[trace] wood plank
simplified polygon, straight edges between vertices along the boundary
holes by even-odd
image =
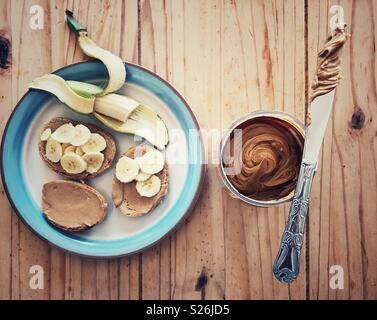
[[[222,11],[221,60],[222,76],[221,91],[222,106],[221,110],[222,128],[226,129],[230,123],[240,116],[247,113],[251,109],[250,102],[259,101],[259,92],[255,89],[259,81],[257,71],[257,60],[254,43],[254,35],[251,2],[242,2],[224,1]],[[261,295],[263,290],[260,279],[262,274],[261,263],[261,254],[259,246],[258,229],[252,227],[258,225],[257,221],[256,210],[229,196],[224,188],[223,195],[223,205],[225,240],[225,299],[247,299],[251,296],[255,298]],[[251,240],[249,246],[247,246],[247,240]],[[251,268],[255,276],[250,275]]]
[[[313,251],[310,256],[310,278],[314,280],[310,292],[310,298],[351,299],[376,299],[377,257],[373,245],[377,239],[375,214],[376,210],[376,141],[375,136],[376,126],[372,119],[375,112],[377,99],[375,79],[376,74],[375,65],[376,54],[374,48],[376,33],[375,22],[377,9],[374,1],[339,1],[345,12],[345,20],[349,25],[352,36],[343,53],[342,64],[342,73],[344,77],[337,89],[331,123],[327,131],[322,156],[322,166],[318,173],[314,194],[320,203],[310,205],[310,247]],[[308,13],[309,37],[310,51],[316,52],[325,39],[326,31],[323,26],[331,16],[327,11],[336,1],[323,1],[319,2],[309,2]],[[344,270],[344,290],[334,290],[329,287],[329,268],[333,265],[341,265]],[[308,55],[310,71],[314,72],[315,56]],[[365,114],[365,121],[359,130],[355,121]]]
[[[161,1],[146,1],[140,1],[140,51],[139,53],[141,65],[155,72],[160,76],[168,80],[167,46],[168,28],[168,18],[170,18],[169,2]],[[143,253],[142,258],[142,299],[170,299],[170,237],[156,246]]]
[[[310,233],[309,238],[309,263],[310,276],[310,297],[313,299],[324,299],[328,298],[328,273],[329,269],[328,260],[320,259],[320,256],[328,256],[330,236],[329,228],[330,218],[330,185],[326,179],[322,179],[322,176],[329,177],[331,173],[331,161],[332,145],[331,141],[332,129],[331,121],[328,125],[322,147],[322,151],[319,157],[318,171],[314,180],[312,190],[308,221]],[[316,62],[316,55],[327,35],[328,23],[328,18],[327,14],[328,6],[327,1],[320,1],[316,7],[311,2],[308,6],[308,83],[309,87],[315,72]],[[321,288],[321,296],[319,293],[319,288]],[[325,11],[325,15],[319,13]]]
[[[59,1],[51,1],[50,9],[48,13],[50,17],[51,22],[49,26],[50,30],[49,34],[51,37],[51,70],[55,70],[68,64],[66,54],[69,44],[69,31],[65,24],[65,16],[64,12],[66,8],[66,3]],[[66,264],[67,260],[70,261],[69,257],[59,249],[55,248],[51,248],[50,255],[50,299],[64,299],[66,296],[66,282],[67,272],[70,272]]]
[[[138,0],[127,0],[122,2],[121,14],[122,20],[121,26],[122,24],[120,43],[120,55],[123,60],[134,63],[139,63],[139,31],[138,26],[139,22],[138,13]],[[139,299],[140,283],[140,259],[139,255],[132,255],[134,256],[118,259],[119,269],[118,281],[119,299]]]
[[[1,212],[0,237],[0,299],[11,299],[12,279],[12,240],[12,226],[13,212],[6,196],[2,181],[0,183],[0,204]],[[12,110],[12,73],[14,72],[14,68],[11,63],[7,69],[0,69],[0,78],[1,82],[0,91],[0,131],[2,136],[8,118]],[[11,8],[11,1],[2,1],[0,4],[0,36],[6,38],[12,43],[12,37]]]
[[[75,300],[81,299],[81,258],[77,256],[73,255],[67,254],[65,260],[65,295],[65,299],[70,300],[70,299]]]
[[[282,104],[283,108],[282,110],[293,115],[304,123],[306,98],[305,95],[305,82],[306,78],[305,69],[305,16],[304,1],[290,1],[284,3],[284,45],[280,48],[284,48],[284,92]],[[300,274],[298,278],[293,284],[289,286],[289,299],[305,299],[307,296],[307,263],[306,242],[302,249],[300,267]],[[280,241],[280,231],[279,238],[275,240],[275,252],[277,252]],[[286,222],[286,218],[284,222],[280,222],[280,230],[284,229]],[[288,208],[291,204],[287,204],[284,210],[286,215],[288,212]],[[284,290],[283,285],[279,283],[279,288]],[[306,232],[305,241],[308,241],[308,236]],[[293,41],[289,41],[290,37],[292,37]],[[292,57],[294,57],[294,63],[292,63]]]
[[[219,110],[221,103],[220,85],[221,81],[221,58],[220,54],[221,46],[221,3],[217,1],[171,1],[172,15],[172,41],[170,50],[172,67],[171,82],[179,88],[191,106],[201,126],[205,131],[203,132],[209,160],[212,156],[211,145],[216,146],[219,138],[217,132],[211,139],[210,130],[219,128],[221,118]],[[173,286],[173,299],[223,299],[225,290],[223,219],[221,194],[216,173],[216,167],[212,163],[207,166],[207,178],[200,198],[195,209],[189,218],[186,225],[177,232],[174,245]]]
[[[48,1],[12,1],[11,3],[13,60],[12,91],[12,107],[17,102],[26,91],[28,83],[37,76],[49,72],[51,67],[51,58],[41,59],[45,51],[49,51],[51,47],[49,39],[45,34],[46,30],[34,30],[30,28],[29,23],[30,16],[29,12],[30,6],[38,4],[45,8],[50,6]],[[11,220],[15,221],[12,228],[12,250],[15,254],[12,258],[12,270],[13,276],[12,297],[24,299],[45,299],[50,297],[49,284],[50,258],[50,250],[49,246],[35,235],[22,223],[18,223],[18,219],[13,216]],[[29,270],[32,265],[40,265],[44,271],[44,290],[32,290],[29,283],[31,276]],[[49,17],[47,14],[44,18],[45,25],[50,25]],[[30,48],[34,48],[33,55],[29,53]],[[29,68],[32,64],[33,68]]]

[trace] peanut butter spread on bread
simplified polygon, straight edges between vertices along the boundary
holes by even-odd
[[[93,188],[82,183],[65,180],[56,180],[44,184],[42,192],[42,210],[47,219],[56,226],[67,231],[81,231],[89,228],[103,221],[105,217],[107,208],[107,204],[103,196]]]
[[[136,182],[124,183],[120,182],[114,175],[113,181],[112,194],[113,201],[115,206],[120,209],[122,213],[128,216],[141,216],[149,212],[159,204],[168,191],[168,166],[166,161],[164,167],[156,176],[161,180],[161,190],[154,196],[149,198],[140,196],[136,189]],[[141,156],[153,147],[147,146],[136,146],[127,150],[123,155],[133,158]]]

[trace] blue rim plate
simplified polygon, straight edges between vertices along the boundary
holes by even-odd
[[[43,216],[39,206],[32,198],[25,182],[22,164],[22,153],[29,124],[47,101],[51,99],[51,95],[41,91],[29,90],[22,98],[14,109],[7,123],[3,136],[0,153],[1,167],[1,174],[5,191],[14,210],[27,226],[44,240],[66,251],[85,256],[96,257],[114,257],[127,255],[141,251],[155,244],[175,229],[187,216],[193,208],[199,196],[203,183],[205,175],[204,153],[202,140],[200,135],[189,135],[190,130],[199,130],[198,124],[189,106],[182,96],[168,83],[157,75],[146,69],[126,62],[127,76],[127,82],[141,87],[153,94],[163,101],[178,120],[184,131],[188,149],[188,171],[184,183],[182,192],[167,213],[156,223],[150,226],[141,232],[123,238],[107,240],[95,240],[76,237],[71,234],[59,231],[48,223]],[[67,80],[88,81],[101,78],[106,80],[107,72],[103,64],[97,61],[77,63],[60,69],[54,72]]]

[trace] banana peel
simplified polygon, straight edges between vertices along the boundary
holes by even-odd
[[[66,10],[67,23],[72,30],[75,31],[78,37],[78,42],[82,51],[88,56],[100,60],[106,66],[109,76],[109,78],[106,86],[98,96],[103,96],[109,93],[116,91],[122,87],[125,81],[126,77],[126,71],[125,66],[123,62],[120,58],[109,51],[104,49],[100,47],[89,37],[87,32],[85,28],[80,25],[74,18],[72,11]]]
[[[93,95],[101,89],[92,84],[75,81],[66,81],[62,78],[53,74],[49,74],[44,76],[37,78],[28,86],[31,88],[46,91],[53,94],[62,102],[75,111],[84,114],[92,114],[106,126],[118,132],[137,135],[143,138],[162,151],[168,143],[168,132],[165,124],[155,111],[126,96],[112,93],[105,96],[96,97]]]
[[[165,124],[156,112],[133,99],[123,95],[112,93],[122,87],[126,78],[126,71],[124,63],[120,58],[108,51],[97,46],[94,41],[89,38],[86,29],[79,24],[73,17],[72,12],[66,10],[67,24],[77,33],[79,44],[84,53],[103,62],[108,70],[109,77],[106,88],[102,88],[93,84],[70,80],[66,81],[57,75],[53,74],[46,75],[36,79],[29,85],[30,88],[42,90],[49,92],[56,96],[59,100],[75,111],[86,114],[92,114],[106,126],[118,132],[137,135],[145,139],[153,145],[162,150],[167,145],[169,140],[167,128]]]
[[[92,97],[84,97],[76,93],[67,83],[64,79],[56,75],[52,74],[48,74],[41,77],[36,78],[29,84],[29,88],[42,90],[51,93],[56,96],[59,100],[65,104],[73,110],[77,112],[85,114],[89,114],[93,113],[94,109],[94,105],[95,99]]]

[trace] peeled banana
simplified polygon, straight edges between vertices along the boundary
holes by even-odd
[[[163,150],[168,143],[169,140],[167,128],[165,124],[158,114],[151,109],[141,104],[137,101],[127,96],[112,93],[105,96],[95,98],[94,109],[94,116],[105,125],[114,130],[122,133],[135,134],[145,139],[158,148]],[[75,86],[71,88],[76,91],[77,94],[88,96],[90,92],[95,91],[97,86],[92,84],[86,84],[80,88],[79,83],[81,82],[76,82]]]
[[[167,128],[165,124],[158,114],[151,109],[141,104],[137,101],[127,96],[112,93],[105,96],[95,98],[94,109],[94,116],[105,125],[114,130],[122,133],[135,134],[145,139],[161,150],[165,148],[169,140]],[[75,84],[72,88],[76,93],[85,96],[89,96],[91,91],[92,92],[96,91],[97,86],[92,84],[86,84],[81,87],[79,86],[80,82],[75,82]]]
[[[129,97],[122,95],[111,93],[105,96],[96,98],[95,100],[94,111],[101,114],[123,122],[126,122],[128,118],[131,114],[140,104],[140,103]]]
[[[169,141],[167,129],[164,123],[157,113],[144,106],[140,105],[133,111],[125,122],[120,121],[94,111],[94,116],[105,125],[114,130],[123,133],[133,134],[142,137],[161,150],[163,150]]]
[[[104,90],[98,86],[88,83],[78,81],[68,80],[66,82],[69,86],[73,90],[79,95],[85,98],[92,98],[97,96]]]

